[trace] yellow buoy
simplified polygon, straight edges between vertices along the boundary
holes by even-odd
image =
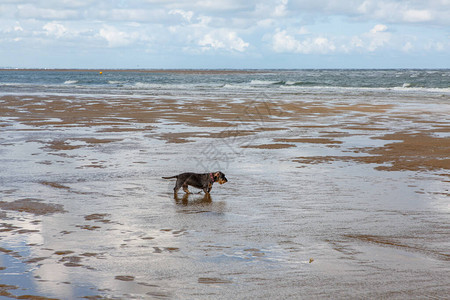
[[[100,70],[99,74],[102,75],[103,74]]]

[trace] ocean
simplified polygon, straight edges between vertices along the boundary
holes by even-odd
[[[450,231],[450,70],[0,70],[0,297],[48,299],[355,299],[445,299],[450,293]],[[209,196],[194,187],[174,193],[175,179],[162,179],[185,172],[212,174],[221,170],[229,181],[224,184],[214,183]]]
[[[441,93],[445,95],[450,95],[450,70],[399,70],[235,70],[216,71],[212,70],[159,71],[155,70],[125,71],[118,70],[88,71],[77,70],[67,71],[50,70],[24,71],[6,70],[0,71],[0,93],[17,93],[22,92],[64,94],[88,94],[127,95],[152,93],[158,91],[176,92],[180,91],[200,94],[215,93],[224,93],[235,90],[253,92],[257,90],[263,92],[272,91],[285,92],[304,92],[311,91],[329,93],[335,93],[362,92],[367,91],[419,93]]]

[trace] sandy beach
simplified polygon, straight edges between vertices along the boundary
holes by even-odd
[[[446,96],[431,94],[426,97],[400,93],[363,91],[361,95],[283,92],[216,94],[200,98],[190,94],[173,96],[170,92],[141,95],[113,95],[9,94],[0,97],[0,198],[0,297],[28,299],[198,299],[391,298],[446,298],[450,292],[449,267],[450,105]],[[229,182],[223,185],[214,184],[210,199],[202,194],[173,194],[174,181],[160,178],[188,171],[203,173],[218,170],[225,172]]]

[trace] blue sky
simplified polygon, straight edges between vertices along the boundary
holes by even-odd
[[[450,0],[411,0],[407,1],[385,0],[245,0],[128,0],[0,0],[0,67],[51,68],[450,68]]]

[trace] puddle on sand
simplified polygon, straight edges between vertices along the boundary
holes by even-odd
[[[222,101],[219,109],[214,99],[170,99],[143,96],[139,99],[115,98],[110,101],[95,98],[56,96],[47,104],[45,97],[29,96],[25,102],[13,97],[1,97],[10,118],[2,119],[0,189],[0,293],[12,298],[26,295],[63,299],[84,298],[160,299],[171,298],[296,298],[301,295],[308,298],[389,298],[445,297],[448,293],[448,171],[446,147],[449,120],[445,102],[439,109],[419,115],[401,109],[403,104],[422,100],[409,97],[393,105],[368,101],[361,95],[335,101],[334,96],[277,94],[271,103],[255,102],[252,93],[235,96],[240,101]],[[229,181],[223,185],[214,184],[210,198],[200,194],[173,194],[174,181],[160,179],[186,171],[201,172],[224,171]],[[174,128],[183,128],[182,132],[173,133]],[[440,135],[431,134],[436,128]]]

